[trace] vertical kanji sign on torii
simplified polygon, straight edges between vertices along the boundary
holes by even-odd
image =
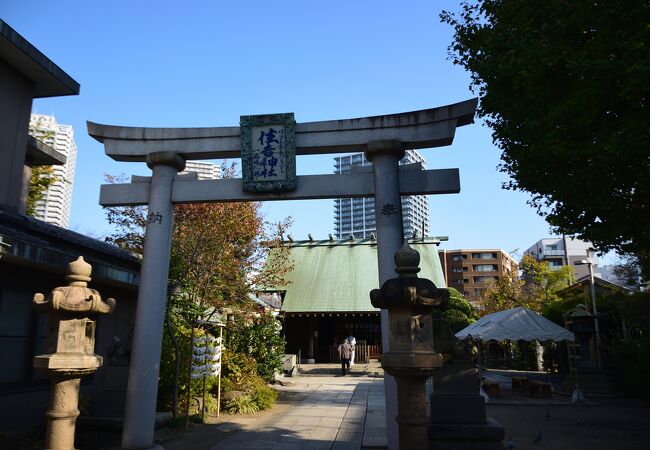
[[[381,116],[305,123],[294,123],[292,114],[241,117],[241,127],[192,128],[148,128],[109,126],[88,122],[88,134],[104,144],[106,154],[117,161],[146,162],[152,172],[152,178],[136,177],[131,184],[102,185],[99,203],[104,206],[148,205],[149,210],[133,338],[122,442],[122,449],[142,449],[152,447],[169,257],[172,233],[173,203],[248,201],[366,197],[375,197],[379,286],[394,276],[393,254],[401,248],[403,241],[401,195],[458,193],[460,189],[458,169],[424,170],[418,165],[398,166],[405,150],[446,146],[452,143],[456,128],[473,122],[477,101],[473,99],[443,107]],[[343,153],[361,151],[372,164],[372,172],[330,175],[295,176],[295,155]],[[177,176],[188,160],[235,158],[242,157],[244,179],[198,180],[190,176]],[[392,449],[397,448],[396,403],[396,387],[393,377],[385,378],[388,445]],[[388,351],[388,311],[381,310],[383,350]],[[291,144],[294,154],[287,154],[286,144]]]

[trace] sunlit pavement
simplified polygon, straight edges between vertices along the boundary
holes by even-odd
[[[263,449],[344,449],[381,448],[386,446],[383,378],[363,373],[360,366],[349,375],[343,376],[324,376],[302,375],[285,379],[288,385],[277,388],[282,391],[307,394],[300,402],[287,409],[285,413],[257,428],[254,422],[230,434],[227,438],[210,448],[215,449],[231,449],[248,448]],[[319,366],[311,368],[327,369],[335,366]]]

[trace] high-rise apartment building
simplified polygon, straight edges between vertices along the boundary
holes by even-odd
[[[35,209],[35,217],[46,222],[51,223],[64,228],[68,228],[71,208],[73,185],[76,162],[77,149],[74,139],[72,126],[58,124],[54,116],[32,114],[30,119],[29,130],[32,136],[57,151],[66,156],[66,164],[53,166],[53,175],[57,180],[46,191],[42,200],[37,203]]]
[[[507,277],[518,277],[518,264],[508,253],[500,249],[460,249],[458,250],[438,250],[447,286],[457,289],[470,301],[478,301],[487,282]]]
[[[345,239],[351,236],[355,238],[366,238],[376,231],[375,218],[375,207],[374,198],[343,198],[335,200],[335,234],[338,239]],[[411,237],[416,233],[420,236],[429,234],[429,209],[427,197],[424,195],[402,196],[403,231],[405,236]],[[351,173],[354,166],[368,166],[372,163],[368,162],[362,152],[350,155],[335,157],[334,172],[338,174]],[[426,168],[426,161],[417,150],[407,150],[404,158],[400,161],[400,165],[416,163],[421,163],[423,168]]]
[[[193,161],[189,160],[191,161],[186,161],[186,165],[184,170],[179,174],[193,173],[197,173],[199,180],[212,180],[217,179],[221,177],[221,166],[210,162],[198,161]]]
[[[591,243],[576,238],[568,237],[558,237],[556,238],[547,238],[539,240],[525,251],[523,255],[529,255],[533,257],[538,261],[545,261],[554,269],[569,265],[574,268],[575,274],[578,279],[590,273],[587,265],[575,265],[575,261],[588,260],[592,262],[594,272],[597,272],[597,261],[595,257],[595,251]]]

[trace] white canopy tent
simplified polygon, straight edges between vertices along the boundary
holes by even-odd
[[[483,317],[454,335],[460,339],[472,338],[477,340],[486,341],[494,340],[499,341],[509,340],[514,341],[522,340],[529,341],[574,341],[575,337],[573,333],[525,307],[518,307],[511,309],[494,313]]]
[[[460,339],[471,338],[485,342],[492,340],[501,341],[517,341],[521,340],[528,341],[576,341],[573,333],[525,307],[518,307],[502,311],[485,316],[454,335]],[[576,388],[572,396],[572,401],[577,402],[585,400],[577,384],[577,372],[576,374]],[[482,379],[480,362],[479,364],[479,379]],[[481,388],[481,392],[484,397],[488,398]]]

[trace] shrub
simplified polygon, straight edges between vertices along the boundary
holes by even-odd
[[[178,405],[180,413],[184,413],[186,407],[188,383],[188,375],[191,346],[190,342],[191,330],[178,315],[173,314],[171,319],[174,324],[175,334],[180,345],[180,367],[178,383]],[[158,388],[158,406],[162,409],[171,409],[174,380],[175,358],[174,347],[166,329],[163,340]],[[192,399],[201,398],[203,385],[202,378],[197,378],[192,380],[190,393],[191,399],[190,409],[195,408],[196,402]],[[206,381],[206,389],[209,393],[216,388],[217,376],[207,376]],[[195,338],[205,335],[205,332],[197,328],[195,332]]]
[[[277,399],[279,394],[276,390],[263,383],[258,383],[254,388],[251,394],[251,396],[254,402],[259,409],[259,410],[263,410],[271,408]]]
[[[244,394],[222,399],[223,410],[231,413],[252,414],[259,410],[263,410],[272,407],[279,394],[273,389],[266,384],[265,380],[256,374],[256,364],[254,359],[247,355],[240,353],[236,353],[231,350],[225,350],[223,355],[222,364],[222,394],[237,391]],[[252,404],[255,408],[250,408]]]
[[[640,339],[635,339],[630,342],[619,345],[614,352],[614,362],[615,374],[625,394],[650,400],[650,385],[646,382],[650,376],[650,338],[642,338]]]
[[[252,386],[252,381],[257,375],[257,365],[255,359],[243,353],[237,353],[230,349],[226,348],[222,354],[222,391],[227,392],[233,390],[250,391]]]
[[[253,414],[259,411],[259,408],[255,402],[251,395],[245,394],[246,395],[237,396],[223,402],[223,409],[227,412],[233,414]]]
[[[471,324],[472,320],[469,318],[462,312],[456,309],[448,309],[442,313],[442,318],[447,321],[453,332],[456,333]]]
[[[284,351],[285,342],[278,332],[279,322],[270,314],[263,313],[257,317],[237,317],[234,323],[228,325],[226,347],[239,354],[250,355],[256,363],[257,374],[267,381],[271,381],[275,373],[279,371],[282,366],[282,355]]]

